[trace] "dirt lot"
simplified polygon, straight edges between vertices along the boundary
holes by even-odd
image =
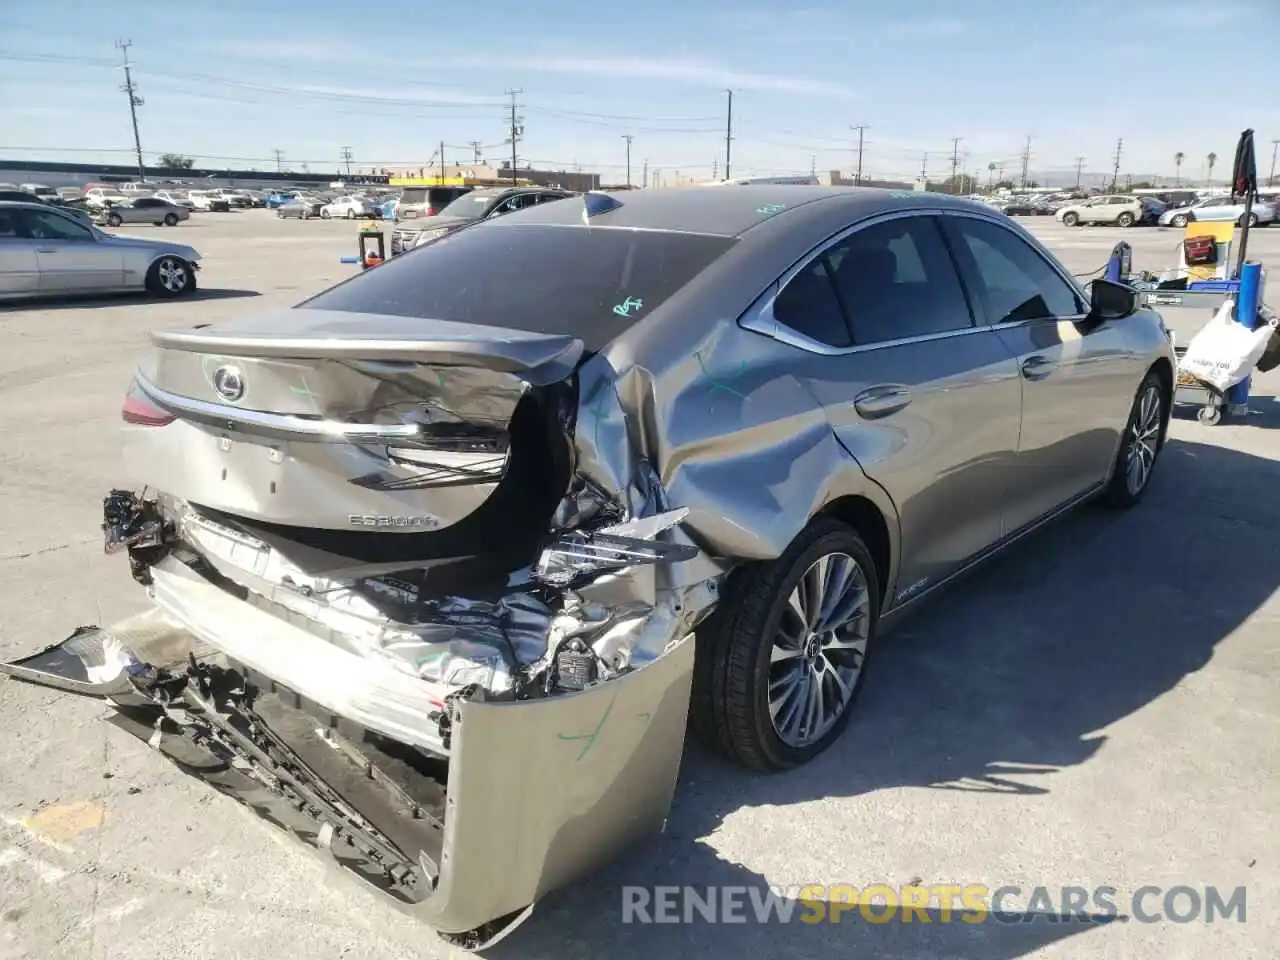
[[[1087,509],[1004,558],[907,624],[882,651],[852,726],[835,748],[806,768],[776,777],[750,777],[691,746],[667,833],[593,882],[552,896],[494,956],[550,958],[654,956],[972,958],[1256,958],[1276,956],[1280,789],[1280,647],[1277,641],[1280,515],[1280,374],[1255,382],[1255,414],[1244,424],[1205,428],[1181,410],[1147,503],[1122,517]],[[106,707],[35,687],[0,680],[0,958],[406,958],[449,956],[451,949],[220,795],[215,795],[100,719]],[[62,638],[80,623],[108,623],[145,605],[121,558],[101,556],[101,498],[119,477],[115,425],[133,359],[152,327],[203,322],[291,304],[351,273],[338,259],[355,251],[355,225],[279,220],[265,211],[200,215],[174,229],[132,228],[132,233],[190,240],[205,257],[199,298],[176,304],[137,299],[0,308],[0,655],[15,656]],[[623,885],[896,885],[922,882],[1021,886],[1026,893],[1006,904],[1022,922],[870,924],[849,912],[840,924],[623,925]],[[1022,914],[1031,887],[1113,886],[1122,916],[1138,887],[1248,888],[1247,922],[1060,924]],[[1095,270],[1121,235],[1135,246],[1135,267],[1160,268],[1173,258],[1177,230],[1066,229],[1049,220],[1026,221],[1077,272]],[[1254,233],[1255,255],[1280,270],[1280,228]]]

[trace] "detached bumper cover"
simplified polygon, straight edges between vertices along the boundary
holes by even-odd
[[[422,789],[423,778],[404,778],[405,761],[370,748],[378,740],[300,692],[279,687],[244,665],[209,653],[209,646],[157,610],[104,630],[84,627],[62,643],[0,669],[15,678],[108,698],[118,709],[114,721],[198,776],[333,857],[337,863],[374,884],[406,910],[467,947],[480,948],[508,931],[542,895],[598,869],[628,847],[660,830],[669,809],[682,752],[693,662],[694,639],[688,637],[642,668],[578,693],[537,700],[496,703],[459,695],[449,702],[450,757],[439,790]]]

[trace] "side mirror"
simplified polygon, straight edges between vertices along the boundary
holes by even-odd
[[[1133,314],[1138,309],[1138,292],[1128,285],[1102,279],[1095,279],[1090,286],[1090,318],[1101,321],[1124,318]]]

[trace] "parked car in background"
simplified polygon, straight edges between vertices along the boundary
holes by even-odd
[[[189,219],[190,211],[185,207],[154,196],[150,197],[143,196],[113,205],[98,212],[95,222],[101,225],[117,227],[127,223],[134,224],[149,223],[159,226],[175,226],[181,221]]]
[[[56,199],[59,195],[57,190],[51,186],[37,183],[23,183],[20,189],[25,192],[42,200],[49,200]]]
[[[220,191],[200,190],[190,190],[187,195],[195,210],[210,212],[228,212],[232,209],[230,202],[222,196]]]
[[[460,197],[472,191],[473,187],[441,185],[443,186],[413,186],[404,188],[399,197],[394,214],[397,219],[415,219],[436,216],[446,207]]]
[[[277,217],[281,219],[292,218],[304,219],[320,218],[325,201],[321,198],[300,194],[276,206]]]
[[[563,199],[575,195],[568,191],[558,189],[537,187],[519,187],[515,188],[485,188],[470,190],[457,198],[428,221],[410,222],[400,221],[393,230],[390,245],[390,254],[394,256],[453,231],[485,219],[494,218],[525,208]]]
[[[1246,218],[1244,199],[1234,202],[1228,197],[1208,197],[1191,204],[1164,210],[1159,217],[1159,224],[1182,228],[1191,222],[1234,222],[1242,227]],[[1263,201],[1254,202],[1249,220],[1250,225],[1269,225],[1275,222],[1277,213],[1274,205]]]
[[[326,219],[337,217],[348,219],[365,218],[379,218],[381,214],[380,208],[371,201],[363,197],[352,195],[343,195],[323,205],[320,212],[321,217]]]
[[[163,189],[155,192],[153,196],[164,201],[191,210],[196,206],[189,196],[187,190],[171,189]]]
[[[100,186],[87,188],[84,195],[91,206],[97,208],[105,207],[126,201],[128,197],[115,188]]]
[[[246,207],[257,208],[262,208],[266,206],[266,192],[259,190],[246,189],[237,192],[245,197],[247,201]]]
[[[54,206],[37,202],[20,203],[0,201],[0,298],[109,292],[146,289],[161,297],[180,297],[194,292],[200,256],[191,246],[107,234]]]
[[[1130,227],[1141,223],[1152,222],[1156,214],[1152,207],[1144,203],[1142,198],[1131,196],[1106,195],[1063,206],[1055,214],[1056,218],[1066,226],[1097,224]]]
[[[274,191],[267,195],[266,200],[266,206],[273,209],[293,199],[298,195],[298,191]]]

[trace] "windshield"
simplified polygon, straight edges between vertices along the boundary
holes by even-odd
[[[459,197],[440,210],[438,215],[444,217],[477,218],[482,217],[490,205],[503,194],[497,192],[473,191]]]
[[[567,225],[486,223],[455,232],[361,274],[299,305],[306,308],[436,319],[579,337],[588,350],[596,351],[649,314],[729,250],[737,240],[728,237],[658,231],[618,230]]]

